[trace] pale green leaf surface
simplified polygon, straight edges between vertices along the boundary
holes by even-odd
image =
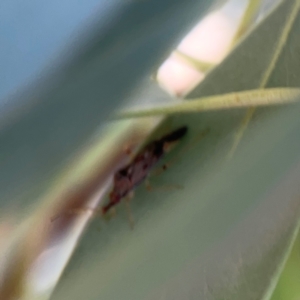
[[[173,128],[185,124],[190,128],[189,135],[179,148],[166,157],[166,161],[175,160],[172,166],[160,176],[151,178],[152,185],[160,187],[164,184],[183,184],[184,190],[160,190],[148,192],[142,187],[138,188],[131,206],[137,224],[132,232],[129,228],[124,205],[119,206],[117,216],[107,224],[96,218],[79,247],[52,299],[115,299],[156,299],[168,300],[197,299],[266,299],[273,291],[282,265],[298,225],[300,202],[300,138],[300,104],[289,106],[258,109],[238,149],[231,161],[225,161],[232,144],[233,136],[244,114],[244,110],[210,112],[203,114],[189,114],[168,118]],[[278,46],[290,17],[299,2],[287,0],[279,7],[240,44],[221,65],[214,69],[189,97],[194,98],[260,88],[264,82],[266,87],[300,87],[299,41],[298,36],[300,17],[298,11],[283,45],[278,53]],[[206,134],[199,138],[201,132]],[[159,131],[162,135],[165,128]]]

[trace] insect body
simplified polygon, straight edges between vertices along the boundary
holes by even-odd
[[[185,135],[187,131],[187,127],[183,126],[172,132],[166,135],[161,138],[150,143],[143,148],[128,165],[124,167],[115,173],[114,177],[113,188],[109,196],[109,203],[102,207],[102,213],[105,214],[113,207],[118,204],[121,200],[127,196],[133,191],[135,187],[142,183],[148,175],[153,167],[162,157],[165,153],[169,151],[172,145],[178,141]]]

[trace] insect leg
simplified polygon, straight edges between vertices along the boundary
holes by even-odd
[[[130,200],[134,197],[134,193],[132,190],[127,196],[125,199],[126,210],[129,222],[130,228],[131,229],[133,230],[134,228],[134,220],[132,212],[130,206]]]
[[[111,207],[109,211],[107,213],[103,214],[103,211],[101,211],[101,215],[105,221],[108,221],[112,218],[116,216],[116,207]]]
[[[136,152],[136,151],[141,143],[142,142],[138,139],[134,139],[124,145],[123,148],[123,152],[131,159],[129,160],[133,160],[135,156]]]

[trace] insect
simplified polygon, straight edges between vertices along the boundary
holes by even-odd
[[[152,169],[157,163],[172,147],[177,142],[186,134],[187,130],[187,126],[183,126],[157,140],[153,141],[144,147],[133,159],[128,165],[122,168],[115,173],[113,181],[113,186],[112,190],[109,195],[109,202],[102,207],[102,214],[105,215],[108,211],[119,203],[123,199],[127,198],[133,192],[135,188],[143,182],[149,174]]]

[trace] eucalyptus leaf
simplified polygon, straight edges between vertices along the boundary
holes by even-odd
[[[131,207],[137,225],[133,231],[129,228],[124,205],[119,206],[116,217],[108,223],[95,219],[79,246],[52,299],[167,299],[270,299],[299,227],[300,191],[300,123],[299,118],[300,104],[290,106],[262,108],[257,110],[231,160],[226,160],[232,147],[234,135],[245,115],[245,110],[229,110],[209,112],[201,114],[187,114],[170,117],[166,121],[174,128],[185,125],[189,128],[188,136],[164,161],[175,161],[168,170],[159,176],[151,178],[152,185],[160,187],[166,184],[181,184],[185,188],[180,190],[159,190],[148,193],[143,187],[137,188]],[[209,73],[205,79],[188,97],[197,98],[262,88],[300,87],[299,33],[300,25],[299,0],[285,0],[236,47],[225,61]],[[156,133],[162,135],[165,127]]]

